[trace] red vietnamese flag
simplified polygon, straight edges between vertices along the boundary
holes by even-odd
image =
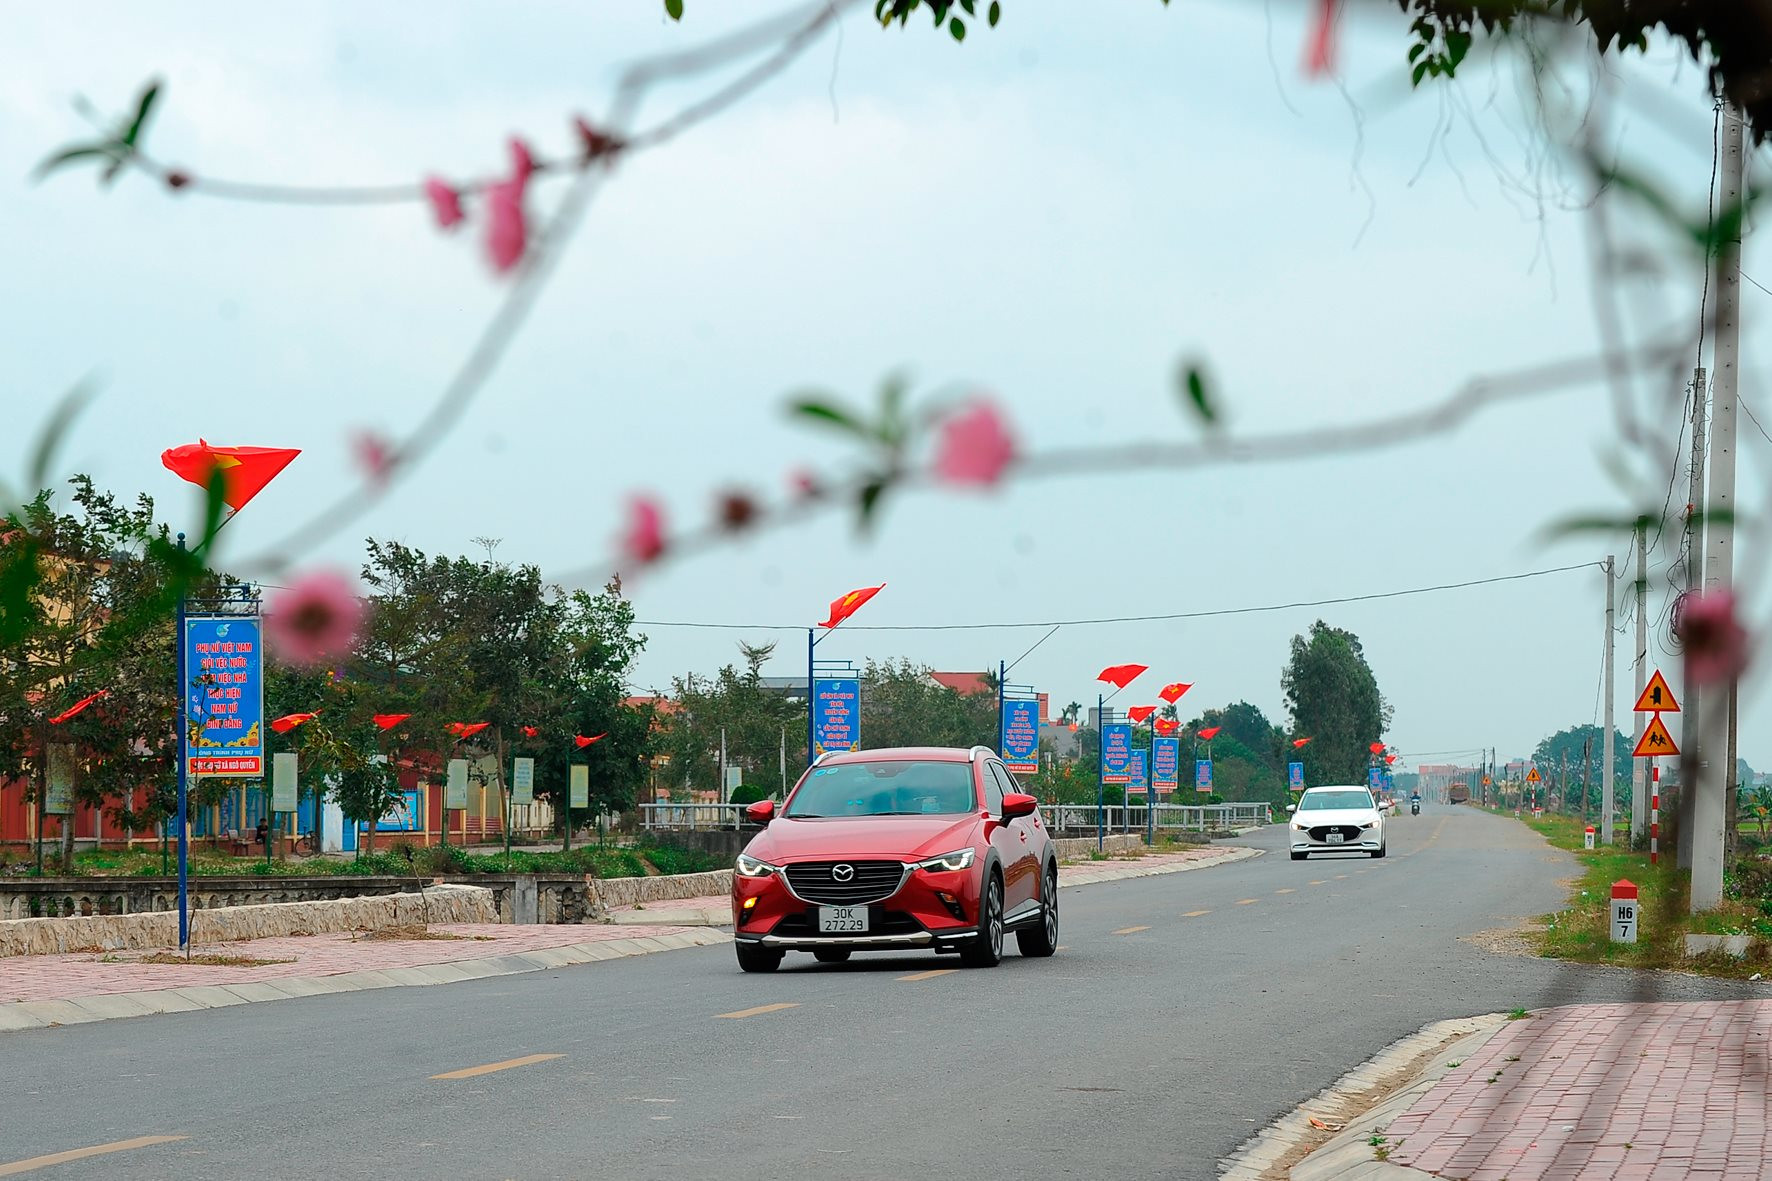
[[[301,452],[296,449],[243,446],[239,447],[216,447],[201,439],[197,444],[188,444],[168,449],[162,453],[162,464],[184,480],[207,489],[214,471],[221,470],[223,477],[222,501],[237,512],[269,484]]]
[[[1384,742],[1374,742],[1369,745],[1369,750],[1374,754],[1383,754],[1386,748]]]
[[[1180,725],[1179,720],[1158,718],[1153,721],[1153,728],[1158,735],[1169,736],[1176,734]]]
[[[1136,664],[1125,664],[1103,668],[1097,679],[1123,689],[1133,680],[1148,670],[1148,666]]]
[[[574,740],[578,748],[582,749],[603,739],[607,736],[606,732],[591,736],[575,735]]]
[[[1385,755],[1385,761],[1387,765],[1395,763],[1398,759],[1398,755]]]
[[[378,714],[372,715],[373,723],[382,731],[388,731],[410,718],[412,715],[408,713],[402,714]]]
[[[296,713],[280,717],[270,722],[270,728],[275,732],[281,734],[289,732],[317,716],[319,711],[303,713]]]
[[[78,715],[96,701],[108,695],[110,690],[100,690],[77,702],[66,710],[48,719],[48,725],[59,725]]]
[[[1210,742],[1221,730],[1223,726],[1216,726],[1205,728],[1198,731],[1198,737],[1203,740]]]
[[[1294,749],[1300,749],[1312,741],[1312,737],[1305,737],[1293,740],[1292,745]]]
[[[1193,687],[1192,683],[1181,683],[1177,682],[1166,686],[1159,692],[1159,696],[1163,701],[1173,704],[1184,694]]]
[[[1155,711],[1156,706],[1139,706],[1128,709],[1128,715],[1133,724],[1139,724],[1150,718]]]
[[[487,722],[473,723],[453,722],[446,725],[446,730],[451,734],[460,739],[466,739],[488,728],[491,723]]]
[[[524,725],[520,728],[525,737],[534,738],[538,735],[539,731],[537,727]]]
[[[818,625],[824,628],[834,628],[848,618],[884,588],[885,583],[876,586],[858,589],[850,592],[831,603],[829,618]]]

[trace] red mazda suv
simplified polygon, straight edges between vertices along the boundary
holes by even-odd
[[[880,749],[825,754],[807,769],[778,812],[772,800],[749,806],[746,819],[764,826],[737,859],[732,882],[737,960],[744,972],[773,972],[789,950],[809,951],[822,963],[841,963],[857,950],[929,949],[958,953],[966,967],[989,967],[999,963],[1006,931],[1014,931],[1023,956],[1051,956],[1057,948],[1057,856],[1033,796],[1022,792],[997,756],[985,747]]]

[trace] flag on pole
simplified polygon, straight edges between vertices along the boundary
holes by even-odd
[[[1156,706],[1138,706],[1128,709],[1128,715],[1133,724],[1140,724],[1151,717],[1156,710]]]
[[[1312,737],[1305,737],[1292,740],[1292,745],[1294,749],[1300,749],[1312,741]]]
[[[1175,703],[1180,697],[1193,687],[1191,683],[1181,683],[1177,682],[1166,686],[1159,692],[1159,697],[1164,701],[1171,704]]]
[[[883,583],[877,586],[857,589],[831,602],[829,618],[817,625],[827,629],[835,627],[848,618],[885,587]]]
[[[66,710],[48,719],[48,725],[59,725],[78,715],[96,701],[108,695],[110,690],[100,690],[77,702]]]
[[[489,722],[472,723],[452,722],[445,727],[448,732],[458,738],[465,739],[479,733],[489,727]]]
[[[1180,726],[1179,720],[1158,718],[1153,721],[1153,727],[1156,734],[1163,736],[1170,736],[1176,734]]]
[[[314,712],[298,713],[283,716],[270,721],[270,728],[275,732],[281,734],[289,732],[317,716],[319,710]]]
[[[221,471],[223,479],[222,501],[236,512],[264,489],[301,451],[297,449],[243,446],[237,447],[216,447],[201,439],[195,444],[184,444],[162,452],[162,465],[185,480],[207,490],[214,472]]]
[[[1133,680],[1148,670],[1148,666],[1137,664],[1124,664],[1103,668],[1097,679],[1123,689]]]
[[[413,716],[407,712],[400,714],[378,714],[372,715],[372,720],[379,730],[384,732],[392,729]]]
[[[578,748],[582,749],[591,745],[607,737],[606,732],[591,736],[575,735],[574,741]]]
[[[1202,729],[1198,732],[1198,737],[1202,740],[1210,742],[1221,730],[1223,726],[1215,726]]]

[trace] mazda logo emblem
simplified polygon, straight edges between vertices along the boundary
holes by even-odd
[[[834,881],[841,882],[850,882],[853,878],[855,873],[854,866],[847,864],[839,864],[832,867],[831,874]]]

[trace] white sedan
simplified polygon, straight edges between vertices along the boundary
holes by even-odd
[[[1298,803],[1287,810],[1292,813],[1288,826],[1291,859],[1304,860],[1313,852],[1365,852],[1375,859],[1386,856],[1385,816],[1367,788],[1354,785],[1313,787],[1304,792]]]

